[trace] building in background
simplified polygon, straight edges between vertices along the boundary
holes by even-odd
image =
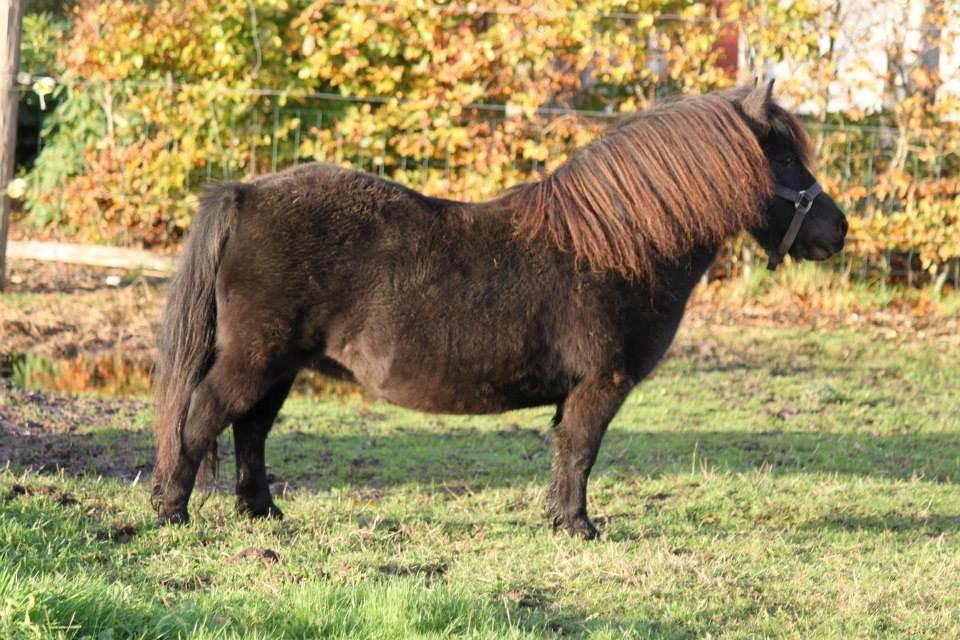
[[[756,56],[756,48],[751,43],[760,39],[758,33],[751,33],[744,27],[738,29],[739,57],[737,67],[743,80],[758,75],[777,79],[786,100],[799,111],[811,115],[840,112],[865,115],[881,111],[892,111],[897,104],[920,93],[929,98],[931,107],[940,111],[941,119],[960,121],[960,2],[939,0],[821,0],[813,5],[815,18],[805,20],[803,26],[774,24],[752,25],[754,29],[792,28],[809,41],[814,51],[801,47],[791,56],[789,51],[783,53],[782,60],[774,62],[775,56]],[[729,49],[729,34],[720,33],[717,46],[723,50]],[[729,0],[716,0],[721,12]]]

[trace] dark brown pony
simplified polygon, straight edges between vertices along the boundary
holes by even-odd
[[[377,177],[327,164],[302,166],[246,183],[220,184],[206,191],[162,320],[156,376],[158,457],[154,475],[154,499],[161,522],[188,520],[187,506],[200,465],[222,430],[232,423],[236,445],[238,510],[254,516],[281,516],[270,495],[264,464],[264,441],[298,371],[306,367],[359,382],[369,394],[406,407],[432,412],[485,413],[548,404],[556,405],[552,475],[547,507],[553,525],[585,539],[597,535],[585,509],[587,480],[606,427],[631,389],[651,372],[673,339],[692,288],[709,266],[723,238],[747,229],[773,257],[825,258],[842,248],[847,221],[832,200],[811,189],[807,140],[798,120],[771,101],[770,86],[678,100],[622,121],[541,182],[516,187],[493,201],[473,204],[431,198]]]

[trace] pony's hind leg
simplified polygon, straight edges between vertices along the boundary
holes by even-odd
[[[157,500],[159,523],[171,522],[176,523],[185,522],[189,519],[187,505],[195,484],[200,465],[217,436],[234,420],[248,411],[259,399],[269,382],[265,377],[263,368],[250,366],[244,354],[229,350],[219,352],[212,367],[192,393],[186,418],[180,437],[180,447],[169,478]]]
[[[283,518],[283,513],[273,502],[266,473],[265,460],[265,440],[292,386],[293,376],[278,383],[252,408],[233,423],[233,428],[236,453],[236,490],[237,496],[236,507],[238,512],[256,518],[262,517]]]
[[[555,529],[564,528],[570,535],[588,539],[596,538],[598,532],[587,515],[587,481],[607,427],[633,385],[626,375],[618,372],[588,379],[576,386],[566,398],[558,411],[553,437],[554,443],[551,484],[547,496],[547,512]]]

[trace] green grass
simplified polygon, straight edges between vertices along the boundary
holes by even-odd
[[[188,527],[156,528],[143,484],[97,474],[38,475],[13,466],[0,473],[0,638],[109,637],[454,637],[739,638],[960,637],[960,351],[943,341],[907,344],[859,334],[709,328],[683,332],[670,360],[631,396],[608,433],[591,485],[591,513],[603,532],[600,543],[585,543],[549,533],[541,512],[549,465],[548,408],[484,417],[429,416],[364,402],[295,398],[288,402],[267,448],[285,522],[249,522],[234,515],[229,492],[215,491]],[[121,456],[134,456],[128,430],[142,446],[149,440],[149,414],[83,423],[71,437]],[[226,463],[221,474],[226,485],[233,470]]]

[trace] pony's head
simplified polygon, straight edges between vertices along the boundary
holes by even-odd
[[[754,133],[767,160],[774,188],[759,225],[750,226],[750,231],[768,254],[769,260],[768,268],[775,269],[786,254],[798,259],[823,260],[842,250],[848,225],[845,215],[830,196],[824,192],[810,170],[809,145],[804,129],[796,118],[774,102],[772,98],[773,81],[750,90],[742,89],[734,92],[733,96]]]

